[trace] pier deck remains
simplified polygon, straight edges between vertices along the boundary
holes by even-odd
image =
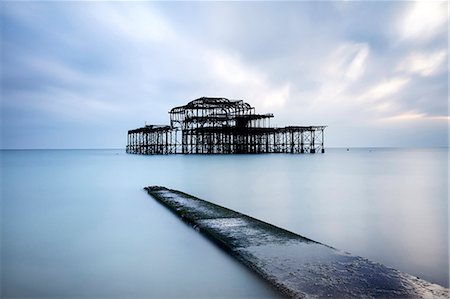
[[[215,98],[203,97],[192,101],[183,106],[176,107],[170,110],[170,125],[149,125],[128,131],[127,153],[151,155],[160,154],[245,154],[268,153],[309,153],[324,152],[324,130],[326,126],[290,126],[278,128],[270,126],[270,120],[274,114],[257,114],[254,107],[241,100],[230,100],[223,98]]]
[[[145,188],[150,195],[196,229],[220,246],[278,289],[283,295],[298,298],[322,297],[343,298],[355,297],[362,298],[382,297],[387,298],[448,298],[449,290],[443,287],[357,256],[349,254],[267,223],[175,190],[155,186]]]

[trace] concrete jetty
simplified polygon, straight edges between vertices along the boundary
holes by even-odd
[[[278,289],[283,295],[295,298],[321,298],[325,297],[340,298],[371,298],[375,297],[388,298],[448,298],[449,290],[437,284],[433,284],[416,277],[368,260],[364,258],[352,255],[251,217],[179,191],[157,186],[144,188],[150,195],[196,229],[220,246]]]

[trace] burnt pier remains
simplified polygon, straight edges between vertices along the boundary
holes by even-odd
[[[126,149],[127,153],[150,155],[159,154],[246,154],[269,153],[324,153],[324,130],[326,126],[290,126],[278,128],[270,126],[270,119],[274,117],[272,113],[262,114],[257,114],[254,107],[241,100],[230,100],[223,98],[215,98],[203,97],[192,101],[183,106],[176,107],[169,111],[170,119],[170,125],[147,125],[143,127],[128,131],[128,137]]]

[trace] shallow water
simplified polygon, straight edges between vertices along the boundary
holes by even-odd
[[[156,156],[127,155],[121,150],[2,151],[2,296],[7,297],[209,297],[274,297],[275,293],[251,273],[178,219],[146,194],[141,188],[148,185],[160,185],[180,190],[250,215],[313,239],[387,265],[448,287],[448,149],[363,149],[353,150],[329,149],[326,154],[305,155],[271,154],[266,155]]]

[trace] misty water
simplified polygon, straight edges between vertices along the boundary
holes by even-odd
[[[448,149],[330,149],[324,154],[207,155],[142,156],[125,154],[123,150],[34,150],[1,152],[2,186],[1,206],[2,210],[2,241],[1,247],[2,297],[106,297],[259,298],[276,296],[273,290],[252,273],[179,219],[145,193],[142,188],[149,185],[160,185],[180,190],[271,223],[318,241],[448,287]]]

